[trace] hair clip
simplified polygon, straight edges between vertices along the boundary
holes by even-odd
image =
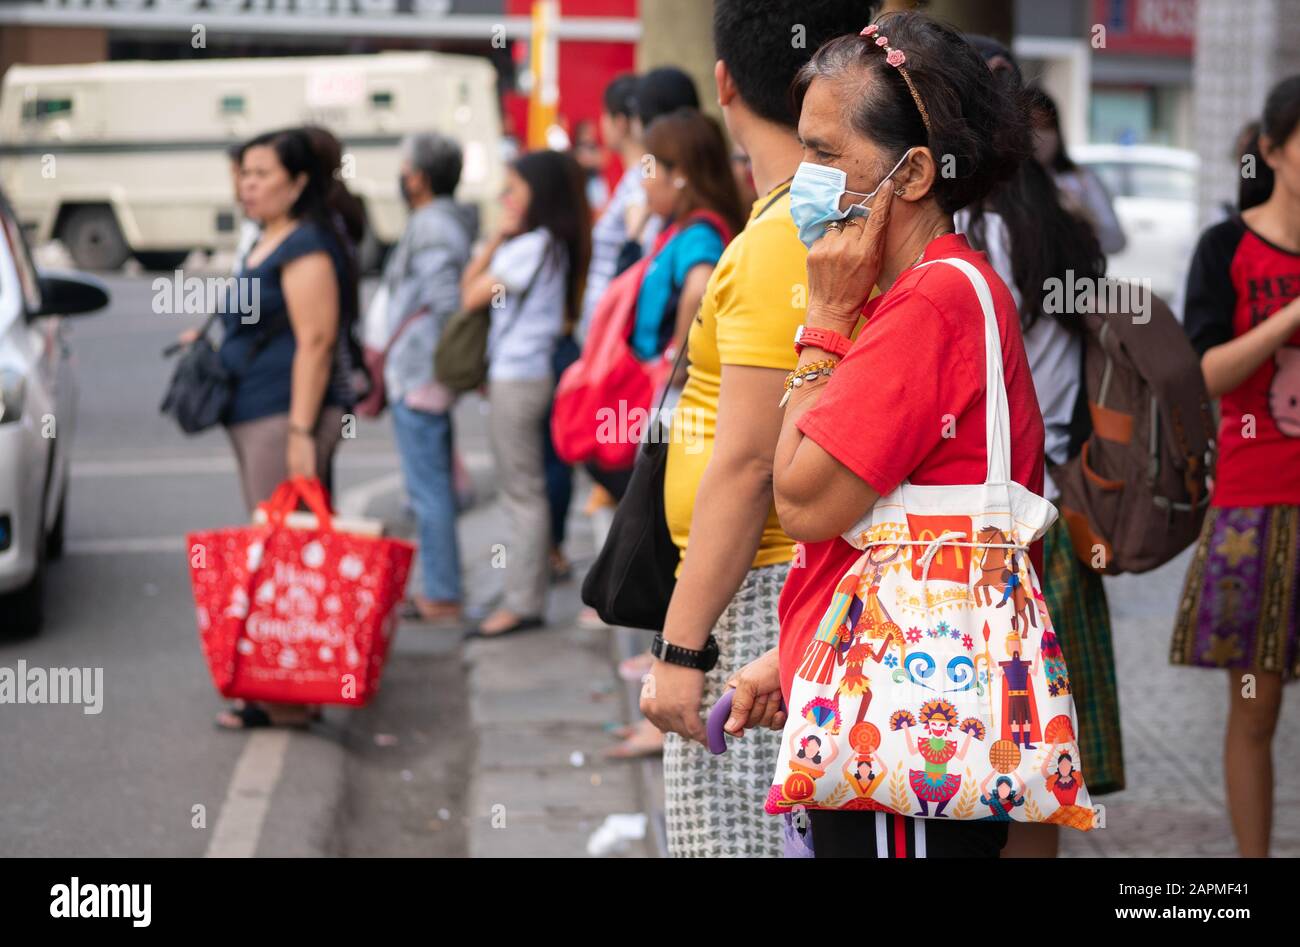
[[[870,24],[861,31],[859,35],[866,40],[874,37],[874,45],[885,52],[886,63],[892,67],[896,68],[904,80],[915,103],[928,134],[932,131],[927,110],[905,66],[906,58],[904,51],[890,47],[888,37],[882,34],[877,36],[880,27],[876,24]]]

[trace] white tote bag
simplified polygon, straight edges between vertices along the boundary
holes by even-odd
[[[1087,831],[1095,822],[1077,742],[1077,719],[1067,670],[1027,549],[1056,520],[1056,509],[1044,498],[1010,480],[1009,418],[999,334],[989,287],[977,268],[962,259],[943,259],[922,265],[953,265],[967,276],[982,306],[985,324],[987,474],[983,484],[951,486],[902,484],[883,498],[843,538],[863,553],[828,596],[829,605],[795,672],[782,749],[766,808],[773,815],[801,808],[880,811],[925,818],[1053,823]]]

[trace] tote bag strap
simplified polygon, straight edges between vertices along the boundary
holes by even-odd
[[[1005,384],[1000,336],[990,289],[986,280],[977,267],[965,260],[954,258],[946,258],[921,264],[918,268],[939,263],[951,265],[963,273],[972,284],[983,312],[984,326],[986,381],[986,450],[987,462],[986,483],[1005,483],[1010,479],[1011,455],[1009,431],[1009,410]]]

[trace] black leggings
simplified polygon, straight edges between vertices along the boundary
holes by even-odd
[[[1006,843],[1009,822],[960,821],[940,819],[918,819],[881,812],[814,810],[808,812],[815,857],[892,858],[997,858]]]

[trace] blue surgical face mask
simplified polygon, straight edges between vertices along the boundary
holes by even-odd
[[[911,153],[909,148],[873,191],[865,194],[846,189],[847,175],[843,170],[829,166],[806,162],[801,162],[792,180],[790,189],[791,215],[798,228],[800,240],[809,248],[824,234],[827,224],[833,221],[869,216],[870,208],[866,205],[899,168]],[[840,210],[840,201],[845,194],[861,197],[861,201],[854,203],[846,211]]]

